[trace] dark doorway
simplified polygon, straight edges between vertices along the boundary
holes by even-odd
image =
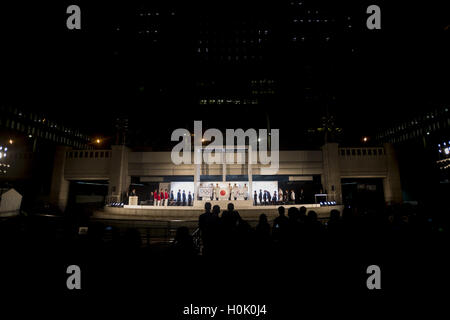
[[[380,178],[367,178],[365,179],[342,179],[342,193],[343,201],[344,205],[348,206],[355,207],[362,209],[374,209],[378,208],[383,207],[385,202],[384,199],[383,180]]]

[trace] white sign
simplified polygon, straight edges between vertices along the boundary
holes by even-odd
[[[198,196],[202,198],[211,198],[212,194],[212,188],[208,187],[199,187],[198,192]]]

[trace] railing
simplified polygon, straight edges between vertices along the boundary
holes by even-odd
[[[194,244],[195,249],[201,254],[202,254],[202,249],[203,245],[201,235],[200,229],[198,227],[192,234],[192,236]]]
[[[342,157],[365,157],[370,156],[374,157],[379,156],[383,156],[385,155],[385,151],[383,147],[363,147],[359,148],[339,148],[339,155]]]
[[[111,150],[72,150],[66,152],[66,157],[69,159],[86,159],[105,158],[111,158]]]
[[[111,241],[113,237],[113,229],[115,228],[120,236],[121,237],[130,229],[134,229],[138,231],[141,239],[142,246],[161,245],[166,245],[172,242],[175,238],[177,229],[182,226],[188,227],[192,234],[197,234],[196,232],[198,221],[170,220],[163,221],[163,220],[140,221],[136,220],[116,220],[94,219],[93,221],[100,222],[105,225],[105,230],[104,241]]]

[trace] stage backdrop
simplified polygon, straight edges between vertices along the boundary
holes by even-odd
[[[255,189],[259,195],[259,190],[266,190],[270,192],[271,196],[273,196],[274,191],[278,191],[278,181],[253,181],[253,192]],[[235,184],[239,187],[243,188],[246,183],[248,188],[248,181],[242,181],[224,182],[218,181],[216,182],[202,182],[202,187],[205,188],[210,187],[212,184],[215,188],[218,183],[220,189],[224,189],[227,193],[224,197],[228,198],[228,184],[230,183],[233,188]],[[171,182],[170,187],[176,197],[178,190],[185,191],[187,195],[189,191],[193,194],[194,190],[194,182]],[[249,195],[249,199],[253,199],[253,195]]]

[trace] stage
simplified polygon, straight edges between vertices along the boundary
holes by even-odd
[[[94,218],[103,219],[116,219],[139,220],[184,220],[188,221],[197,220],[200,214],[204,213],[204,208],[197,203],[195,206],[165,206],[135,205],[127,205],[123,207],[112,207],[106,206],[101,210],[94,211]],[[267,215],[269,220],[271,220],[278,216],[278,209],[279,205],[264,205],[258,206],[248,205],[248,201],[220,201],[209,201],[213,206],[217,204],[221,207],[221,211],[226,210],[227,204],[231,202],[235,204],[235,208],[243,219],[252,220],[258,220],[259,215],[263,213]],[[319,218],[328,218],[331,210],[336,209],[342,213],[343,205],[321,206],[318,204],[298,204],[294,205],[283,205],[286,209],[286,215],[289,208],[294,207],[300,208],[302,206],[306,207],[308,211],[313,210],[316,212]],[[246,202],[245,204],[238,202]]]

